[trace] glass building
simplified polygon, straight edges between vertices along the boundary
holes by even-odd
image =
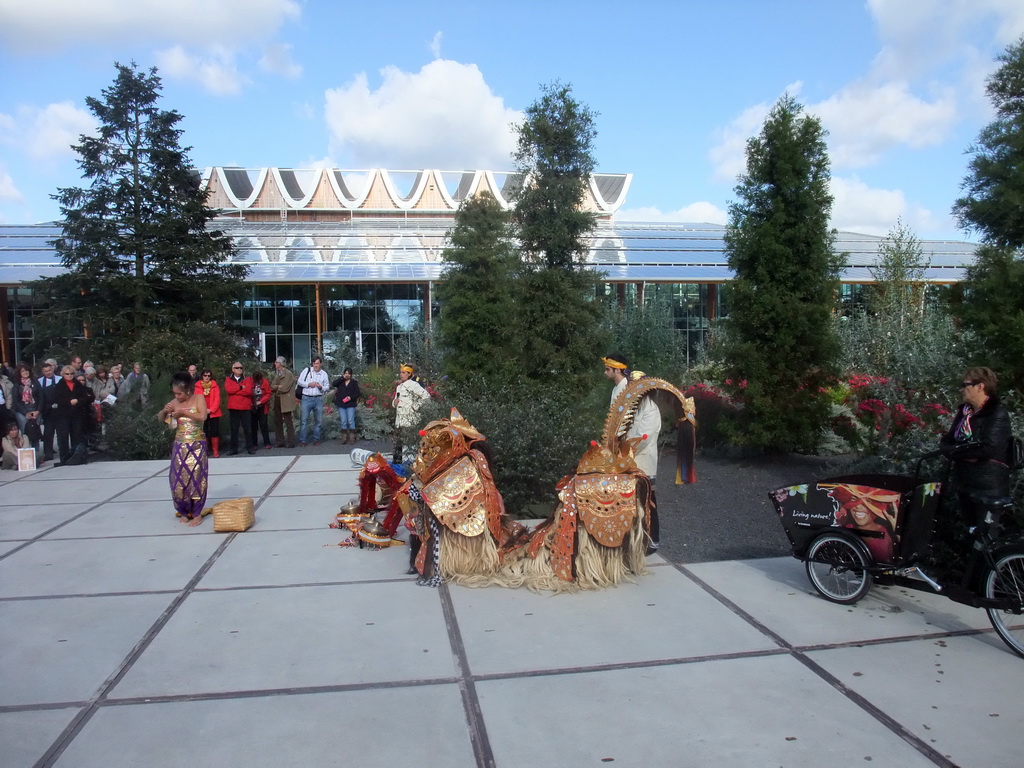
[[[441,256],[459,204],[468,196],[485,190],[508,208],[510,189],[521,181],[515,175],[492,172],[294,170],[274,168],[248,169],[216,167],[203,172],[210,205],[221,212],[212,225],[232,237],[237,249],[234,259],[249,266],[248,293],[230,312],[230,319],[261,339],[267,360],[280,355],[302,367],[317,351],[348,342],[369,361],[386,362],[402,337],[444,309],[435,303],[434,287],[443,278]],[[712,323],[728,311],[723,289],[732,278],[725,251],[723,225],[631,222],[616,219],[633,178],[630,174],[595,174],[582,205],[599,219],[590,241],[589,263],[603,274],[605,297],[623,306],[659,301],[670,303],[681,344],[692,354]],[[25,285],[31,280],[60,273],[63,268],[50,242],[60,234],[59,222],[27,226],[0,226],[0,343],[6,360],[20,360],[33,337],[33,318],[47,310]],[[844,302],[855,302],[862,286],[872,282],[871,271],[884,238],[840,231],[835,244],[845,263],[841,277]],[[929,263],[924,280],[935,285],[959,282],[974,256],[975,244],[958,241],[922,241],[923,256]]]

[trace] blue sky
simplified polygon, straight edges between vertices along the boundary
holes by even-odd
[[[728,0],[693,2],[687,0],[448,2],[351,2],[336,0],[0,0],[0,223],[14,224],[53,220],[60,215],[50,196],[57,188],[83,184],[70,145],[95,125],[84,103],[114,81],[114,61],[157,67],[164,84],[162,107],[183,113],[184,140],[198,169],[213,165],[465,170],[509,170],[513,137],[509,127],[538,95],[540,85],[560,78],[598,115],[596,153],[600,172],[635,174],[620,219],[724,223],[744,161],[744,142],[758,132],[768,110],[788,90],[830,130],[834,227],[884,236],[901,216],[922,239],[965,239],[949,215],[967,165],[965,151],[992,115],[983,90],[998,54],[1024,33],[1024,4],[1018,0]]]

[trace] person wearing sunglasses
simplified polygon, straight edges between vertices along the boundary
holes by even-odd
[[[987,367],[972,367],[966,371],[959,385],[962,403],[955,413],[952,425],[941,441],[940,449],[954,461],[954,478],[957,484],[962,511],[969,526],[978,524],[985,511],[979,499],[1009,497],[1009,471],[1012,430],[1008,412],[998,397],[998,381],[995,373]]]
[[[206,419],[203,426],[203,431],[206,437],[208,454],[219,459],[220,435],[219,423],[222,413],[220,388],[214,377],[211,369],[206,368],[202,370],[201,376],[194,386],[195,394],[202,394],[206,403],[207,411]]]
[[[230,374],[225,378],[224,389],[227,395],[227,402],[229,417],[230,439],[230,455],[237,455],[239,451],[238,432],[242,431],[247,452],[251,455],[256,453],[252,446],[251,433],[251,412],[253,408],[253,383],[251,378],[244,376],[242,363],[236,361],[232,365]]]

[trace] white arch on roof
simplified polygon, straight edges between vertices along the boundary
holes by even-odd
[[[306,208],[319,186],[324,169],[289,169],[273,168],[271,171],[281,193],[282,197],[290,208],[295,209]],[[303,196],[296,199],[290,195],[281,173],[283,171],[291,172],[302,190]],[[303,180],[307,180],[312,179],[312,184],[303,185]]]

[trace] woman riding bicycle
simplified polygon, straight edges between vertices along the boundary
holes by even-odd
[[[954,461],[954,476],[958,485],[961,508],[968,524],[980,524],[984,516],[984,499],[992,500],[1009,496],[1010,441],[1012,436],[1009,414],[998,398],[998,384],[996,374],[988,367],[972,367],[965,372],[960,387],[963,403],[957,411],[950,429],[940,442],[940,449]]]

